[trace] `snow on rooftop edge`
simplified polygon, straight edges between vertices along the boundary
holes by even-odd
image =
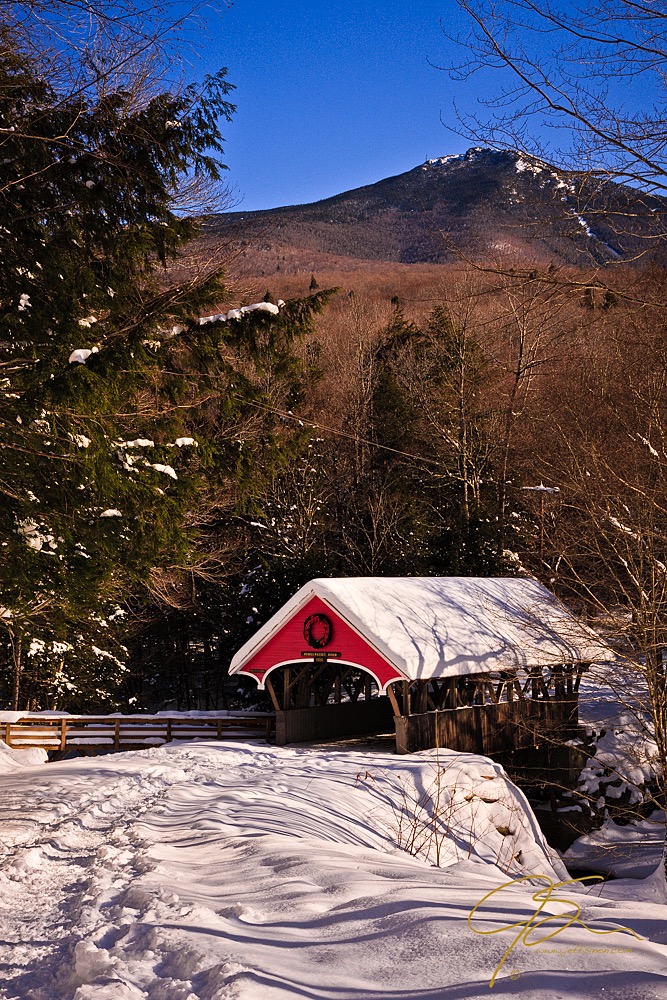
[[[312,580],[301,589],[237,651],[230,664],[230,674],[238,673],[253,655],[314,596],[318,597],[362,636],[408,680],[446,677],[533,666],[547,666],[559,663],[611,659],[611,653],[596,634],[572,615],[545,586],[531,578],[416,577],[412,578],[358,577]]]

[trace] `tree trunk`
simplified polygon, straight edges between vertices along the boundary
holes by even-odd
[[[12,636],[11,641],[13,664],[12,710],[18,712],[19,708],[21,685],[22,661],[22,637],[20,633],[16,636]]]

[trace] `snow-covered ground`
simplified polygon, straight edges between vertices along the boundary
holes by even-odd
[[[546,846],[523,795],[507,781],[500,766],[483,757],[432,751],[401,758],[385,753],[209,742],[182,744],[100,758],[27,766],[5,749],[0,756],[1,847],[0,900],[0,997],[36,1000],[121,1000],[144,997],[161,1000],[464,1000],[500,994],[552,1000],[563,998],[667,999],[667,904],[650,884],[622,881],[586,889],[563,886],[554,895],[581,906],[581,920],[544,943],[516,943],[490,992],[491,975],[519,931],[502,928],[531,917],[539,906],[531,894],[565,876],[560,862]],[[497,891],[467,922],[474,904],[510,878],[540,874],[543,880]],[[537,919],[573,907],[552,898]],[[438,801],[440,824],[429,822],[431,802]],[[551,922],[530,940],[557,929]]]
[[[576,840],[565,854],[566,863],[572,867],[608,872],[619,878],[647,878],[656,867],[656,861],[662,850],[665,837],[665,811],[656,809],[648,818],[621,827],[610,819],[606,820],[602,828]]]
[[[665,833],[665,812],[659,807],[659,758],[651,724],[646,683],[640,672],[614,665],[595,665],[582,679],[579,698],[579,722],[588,735],[586,753],[593,753],[581,772],[572,808],[580,810],[585,805],[579,796],[587,797],[590,812],[596,813],[598,829],[576,841],[565,855],[568,865],[607,872],[616,877],[644,878],[649,874],[661,850]]]

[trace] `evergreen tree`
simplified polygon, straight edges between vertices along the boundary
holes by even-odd
[[[414,552],[416,572],[462,575],[494,573],[502,568],[497,557],[493,507],[495,497],[493,421],[484,401],[488,398],[489,372],[486,359],[472,329],[465,323],[455,323],[445,306],[436,306],[423,327],[407,322],[398,304],[378,352],[378,364],[373,402],[373,435],[377,443],[407,454],[402,456],[391,451],[376,450],[374,463],[388,474],[394,496],[404,496],[404,505],[411,510],[409,535],[403,544],[403,553],[408,552],[408,539]]]
[[[193,177],[219,179],[222,171],[219,123],[232,115],[225,69],[207,79],[202,87],[140,94],[131,89],[62,93],[50,82],[43,64],[27,56],[6,29],[0,40],[0,310],[4,322],[0,352],[0,487],[1,579],[0,625],[6,638],[5,685],[14,705],[46,706],[67,695],[70,707],[110,703],[125,666],[123,602],[170,568],[195,571],[210,506],[205,499],[214,488],[241,488],[256,462],[266,463],[281,447],[273,416],[257,407],[278,385],[288,399],[299,373],[288,343],[305,328],[326,296],[278,307],[268,303],[200,321],[226,295],[222,259],[180,267],[178,280],[168,269],[199,230],[195,221],[177,210],[179,186]]]

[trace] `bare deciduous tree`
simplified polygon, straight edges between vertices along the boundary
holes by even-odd
[[[655,747],[651,761],[628,761],[652,766],[658,783],[653,805],[664,808],[667,785],[667,503],[667,410],[666,405],[667,363],[661,319],[653,315],[617,332],[616,350],[608,349],[605,365],[592,363],[573,374],[571,393],[563,392],[560,418],[555,428],[562,451],[539,457],[536,466],[560,486],[558,514],[548,526],[552,579],[568,597],[591,614],[612,648],[623,657],[623,667],[614,666],[602,673],[602,681],[633,720],[636,731],[643,734],[636,751],[643,755],[648,744]],[[664,860],[667,886],[667,853]]]
[[[462,127],[476,138],[485,137],[496,145],[542,156],[548,151],[564,166],[589,174],[630,182],[650,191],[667,191],[667,164],[664,157],[667,140],[667,111],[664,66],[667,55],[667,5],[646,0],[589,0],[576,6],[561,0],[513,0],[494,4],[488,0],[456,0],[468,19],[468,31],[457,39],[467,53],[459,65],[448,68],[463,80],[482,69],[500,71],[500,85],[487,102],[488,115],[461,115]]]

